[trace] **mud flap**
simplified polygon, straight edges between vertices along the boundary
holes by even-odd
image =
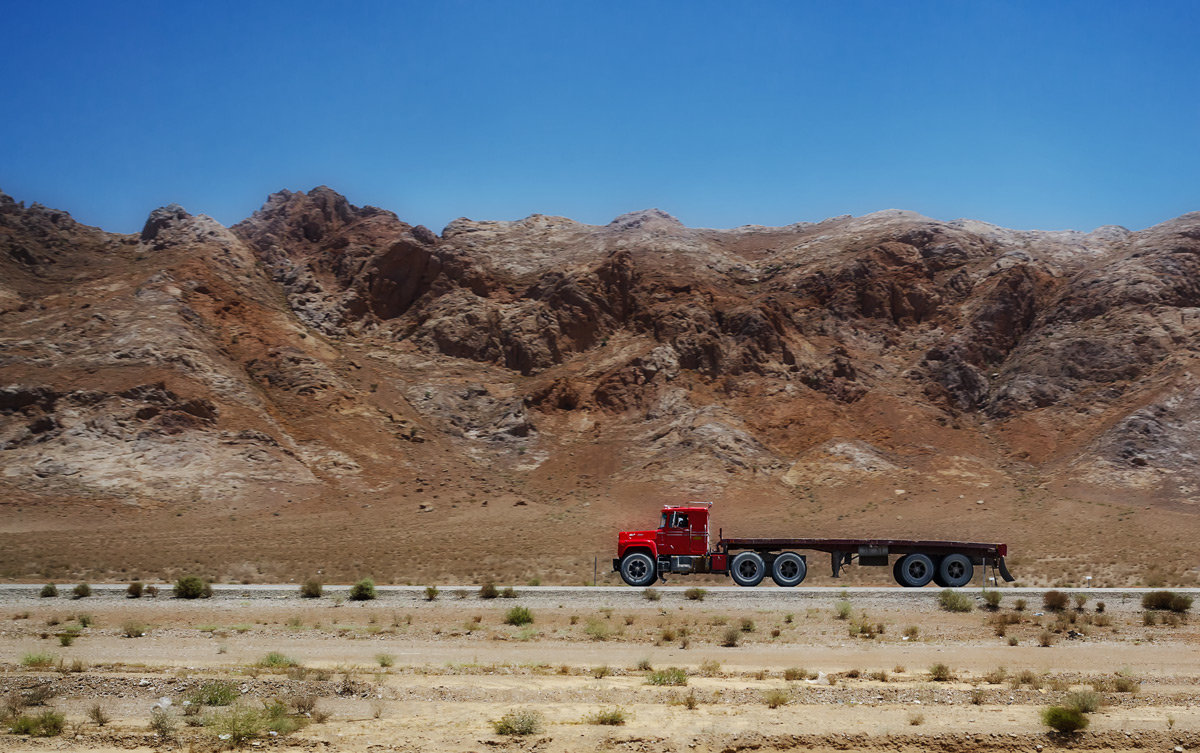
[[[1013,582],[1015,579],[1010,573],[1006,566],[1004,557],[998,558],[997,566],[1001,576],[1005,582]]]

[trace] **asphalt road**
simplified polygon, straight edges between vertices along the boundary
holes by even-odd
[[[724,608],[786,609],[790,606],[825,606],[844,598],[863,605],[925,607],[934,605],[942,589],[931,586],[919,589],[892,587],[800,587],[787,589],[764,585],[752,589],[733,586],[704,587],[704,604]],[[534,605],[608,606],[625,607],[696,603],[685,595],[690,585],[655,586],[659,600],[647,600],[643,589],[621,586],[514,586],[518,602]],[[183,604],[182,600],[172,599],[170,586],[161,585],[158,598],[126,599],[126,584],[92,584],[92,596],[74,601],[71,595],[73,584],[59,584],[57,598],[41,598],[39,594],[44,584],[8,584],[0,584],[0,603],[6,606],[92,603],[142,605]],[[350,585],[326,585],[321,600],[305,600],[298,595],[299,584],[213,584],[213,599],[199,602],[211,604],[314,605],[348,599]],[[481,601],[477,585],[440,586],[436,601],[427,600],[424,586],[380,586],[376,586],[377,599],[369,604],[381,606],[432,606],[476,608]],[[1065,593],[1087,593],[1092,601],[1103,601],[1113,606],[1139,604],[1143,594],[1158,588],[1061,588]],[[1006,601],[1027,598],[1031,607],[1040,606],[1041,594],[1050,589],[1001,587]],[[1199,588],[1174,588],[1174,592],[1200,596]],[[979,586],[955,589],[979,597]],[[499,598],[494,604],[512,603],[510,599]]]

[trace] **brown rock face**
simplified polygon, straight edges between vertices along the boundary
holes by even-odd
[[[949,504],[988,488],[1015,507],[1027,500],[1130,500],[1188,513],[1200,482],[1200,386],[1195,379],[1200,327],[1200,212],[1139,232],[1107,227],[1088,233],[1011,231],[971,221],[941,222],[895,210],[775,228],[690,229],[660,210],[637,211],[599,227],[539,214],[514,222],[454,221],[440,235],[322,188],[273,194],[261,210],[230,229],[174,205],[152,212],[140,236],[119,236],[77,224],[65,213],[0,198],[0,486],[26,500],[104,499],[144,505],[212,497],[274,505],[286,500],[406,500],[441,489],[437,511],[499,493],[558,507],[604,500],[723,496],[781,510],[807,509],[819,527],[825,503],[919,488]],[[949,517],[912,533],[963,536]],[[903,521],[909,493],[875,523]],[[1027,517],[1029,541],[1048,528],[1044,518]]]

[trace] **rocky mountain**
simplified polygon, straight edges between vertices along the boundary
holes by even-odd
[[[1010,541],[1024,556],[1027,579],[1063,580],[1088,569],[1114,582],[1193,579],[1195,512],[1200,446],[1200,212],[1137,232],[1107,226],[1088,233],[1015,231],[973,221],[941,222],[900,210],[778,227],[690,229],[659,209],[630,213],[599,227],[539,214],[514,222],[455,220],[439,234],[321,188],[273,194],[258,212],[230,228],[174,205],[153,211],[140,235],[118,235],[81,225],[65,213],[0,197],[0,489],[6,508],[0,576],[186,567],[160,551],[171,540],[196,567],[268,577],[370,570],[385,580],[480,578],[499,571],[574,582],[608,556],[614,528],[649,522],[659,501],[714,498],[727,528],[864,535],[907,534]],[[128,536],[122,555],[107,553],[101,542],[118,528]],[[269,530],[287,530],[290,541],[263,544]],[[216,565],[196,552],[225,551]],[[1155,536],[1171,554],[1146,548]]]

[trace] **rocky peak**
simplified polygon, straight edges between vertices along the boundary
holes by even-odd
[[[140,238],[144,242],[150,242],[155,240],[163,230],[173,225],[192,219],[192,215],[181,206],[175,202],[164,207],[159,208],[152,211],[142,229]]]
[[[674,231],[686,229],[684,225],[675,217],[657,208],[652,208],[623,214],[611,221],[606,227],[611,230],[622,231],[636,230],[638,229],[650,231]]]

